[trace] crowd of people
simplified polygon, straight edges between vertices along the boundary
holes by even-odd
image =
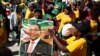
[[[22,28],[22,21],[25,20],[27,21],[31,19],[41,19],[41,20],[48,20],[48,21],[53,21],[53,26],[54,26],[54,29],[52,30],[51,29],[48,30],[50,32],[50,34],[54,41],[53,42],[53,51],[51,50],[53,53],[51,53],[53,56],[92,56],[94,54],[95,56],[100,56],[100,1],[99,0],[96,1],[95,0],[6,0],[4,1],[2,0],[0,1],[0,46],[4,46],[8,42],[10,41],[8,40],[10,38],[13,39],[13,41],[15,41],[16,43],[19,43],[20,42],[20,33]],[[20,49],[24,54],[22,55],[27,56],[27,54],[25,54],[24,49],[23,50],[21,50],[24,47],[23,45],[27,44],[27,43],[25,43],[22,45],[22,48]],[[45,53],[48,52],[49,55],[46,56],[50,56],[50,52],[47,51]],[[51,47],[49,47],[49,49],[47,48],[49,51]],[[35,27],[39,27],[35,25]],[[36,34],[36,32],[32,34]],[[44,50],[43,48],[39,48]],[[34,56],[35,54],[33,55]]]

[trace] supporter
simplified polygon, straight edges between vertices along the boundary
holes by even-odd
[[[66,6],[66,9],[65,7],[64,12],[59,13],[56,17],[57,20],[61,22],[60,23],[58,33],[60,32],[62,27],[63,27],[64,24],[72,22],[72,20],[69,16],[68,14],[70,14],[70,10],[71,10],[70,6]]]
[[[31,2],[31,3],[28,4],[28,8],[25,15],[25,19],[28,19],[33,17],[34,15],[34,11],[36,8],[36,3]]]
[[[81,21],[77,23],[75,22],[72,23],[73,27],[74,28],[69,28],[69,30],[74,37],[75,35],[74,39],[73,37],[71,37],[68,39],[67,39],[66,43],[68,44],[64,45],[59,41],[57,37],[54,36],[54,33],[50,34],[54,37],[54,40],[60,49],[61,50],[64,52],[68,52],[69,54],[69,56],[86,56],[87,47],[86,38],[85,39],[84,35],[87,34],[89,28],[89,24],[87,22]],[[84,28],[84,26],[85,26],[85,27]],[[71,41],[68,41],[69,40]]]

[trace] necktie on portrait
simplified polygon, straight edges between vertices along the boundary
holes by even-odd
[[[30,39],[30,43],[28,47],[27,53],[32,53],[33,51],[34,42],[31,40]]]

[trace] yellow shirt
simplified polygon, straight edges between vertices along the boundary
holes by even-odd
[[[58,20],[62,20],[60,22],[59,30],[58,28],[58,34],[60,32],[62,28],[65,24],[66,23],[70,23],[72,20],[68,15],[64,14],[64,12],[61,13],[56,16],[57,21]]]
[[[90,24],[92,33],[93,32],[97,32],[98,24],[95,20],[90,19]],[[96,39],[96,35],[94,35],[93,38],[94,41]]]
[[[86,56],[87,45],[86,42],[85,38],[74,39],[76,38],[74,37],[72,37],[66,40],[70,40],[70,41],[67,47],[66,45],[66,49],[67,48],[69,52],[69,56]]]
[[[28,8],[25,15],[25,19],[28,19],[34,17],[34,12],[31,12]]]
[[[76,39],[75,36],[73,36],[71,37],[66,40],[67,44],[69,44],[75,40]]]
[[[77,9],[76,11],[72,11],[75,13],[77,19],[78,17],[79,19],[79,10]]]

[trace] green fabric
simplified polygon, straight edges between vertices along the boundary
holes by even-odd
[[[51,12],[55,15],[56,15],[60,12],[56,9],[55,9]]]
[[[53,13],[52,15],[48,13],[46,13],[43,17],[44,20],[48,20],[49,16],[50,17],[53,19],[54,19]]]
[[[99,33],[98,31],[97,36],[100,36],[100,32]]]
[[[0,15],[0,21],[3,21],[4,17],[3,15]]]
[[[28,25],[28,20],[23,19],[22,21],[22,25],[23,27],[28,29],[29,23]]]
[[[36,24],[38,20],[37,19],[35,20],[31,19],[30,21],[29,19],[29,24]]]
[[[58,32],[58,36],[61,40],[63,36],[62,35],[62,28],[59,34]]]
[[[51,15],[47,13],[43,16],[44,21],[45,20],[48,20],[48,17],[52,16]]]
[[[64,8],[66,4],[63,2],[58,2],[54,4],[56,5],[54,6],[59,6],[59,8],[63,9]]]
[[[52,27],[53,27],[53,21],[44,20],[36,19],[30,19],[27,21],[23,20],[22,25],[23,27],[28,29],[30,25],[35,24],[39,24],[41,27],[41,29],[46,29]]]
[[[54,3],[57,3],[59,1],[57,0],[53,0]]]
[[[66,4],[62,2],[61,5],[61,7],[63,10]]]

